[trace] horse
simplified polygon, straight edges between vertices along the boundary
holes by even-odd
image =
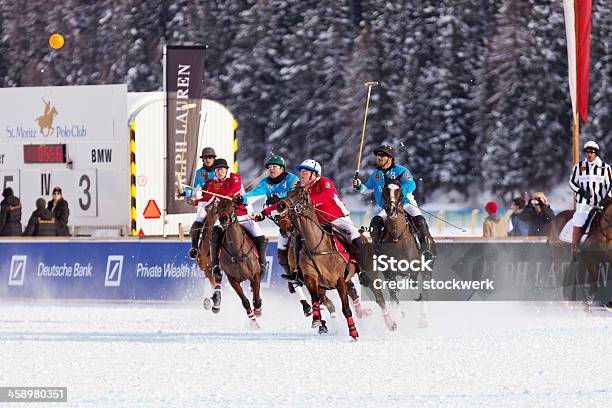
[[[45,137],[50,135],[53,131],[53,122],[54,118],[58,113],[54,106],[47,112],[46,110],[44,115],[37,117],[36,120],[40,129],[40,133]],[[46,132],[43,131],[46,130]]]
[[[236,206],[229,199],[221,199],[217,205],[217,211],[219,222],[224,232],[220,249],[219,262],[220,269],[225,272],[232,287],[240,298],[253,328],[260,328],[256,318],[262,316],[262,300],[260,296],[261,270],[255,246],[251,239],[240,225],[236,215]],[[253,310],[241,286],[241,281],[249,280],[253,295]],[[259,254],[260,257],[266,254]]]
[[[284,218],[278,215],[273,218],[274,223],[279,227],[279,231],[283,237],[289,237],[288,252],[289,270],[295,270],[299,267],[296,262],[297,257],[295,253],[296,240],[301,238],[296,232],[289,217],[285,214]],[[368,308],[364,308],[361,304],[361,298],[352,279],[347,282],[349,297],[352,299],[357,317],[362,318],[371,315],[372,311]],[[288,281],[289,293],[298,293],[306,318],[312,314],[312,310],[301,288],[301,284]],[[331,316],[335,319],[335,306],[331,300],[327,296],[325,290],[323,293],[322,303],[328,310]]]
[[[346,280],[360,270],[358,264],[346,261],[333,242],[334,237],[322,227],[318,220],[315,210],[307,190],[301,186],[297,186],[278,202],[277,207],[280,220],[284,219],[280,229],[288,231],[296,230],[300,235],[302,242],[299,259],[299,265],[304,277],[304,281],[311,295],[313,307],[313,318],[312,327],[319,327],[319,333],[328,331],[321,322],[320,309],[320,302],[326,288],[337,289],[342,303],[342,310],[347,322],[349,334],[353,339],[357,339],[358,335],[348,300],[348,287]],[[394,330],[397,326],[387,312],[385,316],[385,321],[390,330]]]
[[[387,215],[386,222],[384,220],[382,236],[375,238],[375,246],[379,244],[386,244],[398,247],[399,251],[406,259],[411,260],[417,259],[421,256],[418,245],[417,230],[409,220],[409,216],[402,205],[403,201],[401,182],[397,180],[387,178],[384,185],[382,197],[384,202],[384,208]],[[423,300],[419,326],[421,328],[427,327],[427,308],[428,292],[423,290],[416,300]],[[436,252],[434,239],[430,235],[425,238],[429,240],[429,247],[435,259]],[[399,303],[396,290],[390,290],[390,297],[397,303]],[[431,271],[422,271],[423,276],[423,280],[431,280]],[[416,272],[411,272],[408,277],[416,281],[418,277]],[[387,273],[383,273],[388,280],[397,278]]]
[[[575,300],[578,294],[574,292],[573,288],[582,287],[582,299],[588,311],[596,293],[597,288],[599,265],[608,260],[607,254],[612,244],[612,204],[612,198],[607,197],[592,210],[595,211],[588,234],[584,242],[578,245],[582,248],[575,260],[571,260],[571,248],[570,244],[560,240],[559,236],[566,223],[571,221],[574,211],[570,210],[562,211],[553,218],[548,236],[548,242],[551,252],[553,262],[557,265],[568,263],[570,267],[564,277],[563,286],[563,295],[565,300],[570,301]]]
[[[214,202],[208,206],[204,225],[202,228],[198,249],[197,263],[199,267],[204,273],[213,288],[213,293],[211,297],[204,296],[203,305],[206,310],[211,309],[214,314],[220,312],[221,292],[220,282],[217,283],[212,273],[212,269],[210,251],[210,241],[213,227],[218,218],[216,206]]]

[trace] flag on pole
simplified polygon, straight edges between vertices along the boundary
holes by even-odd
[[[590,43],[592,0],[564,0],[564,13],[567,43],[568,63],[568,75],[571,101],[574,115],[579,113],[585,123],[587,123],[588,113],[589,82],[590,74]]]

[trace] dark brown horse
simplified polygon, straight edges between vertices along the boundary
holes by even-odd
[[[409,222],[410,217],[406,212],[403,206],[403,198],[401,185],[400,181],[393,179],[386,179],[382,194],[387,217],[385,221],[382,235],[376,239],[383,244],[390,245],[397,247],[404,258],[408,260],[419,259],[421,255],[418,247],[417,228]],[[427,308],[428,292],[424,290],[419,295],[418,300],[423,301],[419,324],[419,328],[427,327]],[[436,256],[435,242],[430,235],[425,238],[429,240],[429,247],[433,255]],[[431,279],[431,272],[423,270],[422,275],[423,280],[427,280]],[[390,290],[390,297],[398,303],[396,292]],[[413,272],[407,277],[417,280],[419,274]],[[385,279],[395,279],[395,276],[385,275]]]
[[[206,218],[202,229],[198,249],[198,253],[197,262],[200,269],[204,272],[206,277],[210,283],[214,293],[210,297],[205,295],[203,303],[205,309],[208,310],[212,308],[213,313],[218,313],[220,309],[221,295],[221,284],[216,282],[212,274],[212,269],[210,251],[210,241],[213,227],[218,218],[217,213],[217,208],[214,202],[206,208],[207,212]]]
[[[230,200],[222,199],[217,205],[218,218],[224,233],[220,250],[219,263],[220,268],[227,276],[230,284],[239,296],[253,327],[259,328],[256,318],[262,314],[262,300],[260,296],[261,270],[255,246],[245,231],[240,225],[236,213],[236,208]],[[241,281],[249,280],[253,294],[253,310],[241,286]]]
[[[564,301],[581,300],[587,304],[587,309],[594,298],[597,288],[599,267],[601,263],[612,261],[609,254],[612,247],[612,203],[611,198],[605,198],[597,208],[586,239],[579,247],[582,248],[577,258],[572,262],[571,245],[559,239],[562,229],[572,218],[574,211],[570,210],[562,211],[553,218],[548,238],[553,262],[564,272],[563,287]]]

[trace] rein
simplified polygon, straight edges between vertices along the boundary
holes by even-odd
[[[229,256],[232,263],[238,263],[246,261],[254,248],[254,244],[251,244],[247,252],[240,255],[242,249],[248,242],[246,238],[246,234],[240,225],[234,210],[231,214],[229,221],[225,228],[226,232],[230,227],[239,228],[241,235],[242,240],[238,248],[238,252],[236,254],[232,254],[232,253],[225,244],[227,235],[224,233],[223,238],[221,245],[221,249],[226,251]]]

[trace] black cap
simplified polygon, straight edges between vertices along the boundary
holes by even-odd
[[[202,150],[200,158],[203,159],[210,156],[212,157],[216,157],[216,155],[215,150],[211,147],[206,147]]]
[[[2,196],[6,198],[14,195],[14,193],[11,187],[8,187],[4,189],[2,193]]]
[[[377,155],[380,153],[384,154],[392,158],[395,158],[395,153],[393,147],[392,147],[388,145],[382,145],[374,150],[374,154]]]
[[[54,187],[53,191],[51,192],[53,193],[57,193],[55,192],[62,194],[62,189],[59,187]]]
[[[213,166],[212,165],[212,170],[215,170],[219,168],[225,168],[229,169],[229,165],[228,165],[226,160],[221,158],[219,158],[215,160]]]

